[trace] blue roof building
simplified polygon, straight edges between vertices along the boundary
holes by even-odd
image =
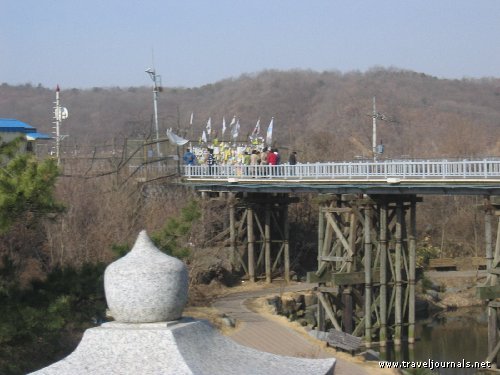
[[[50,135],[42,133],[38,133],[36,129],[30,125],[18,120],[14,119],[4,118],[0,118],[0,133],[18,133],[25,134],[28,140],[47,139],[53,139]]]
[[[37,132],[37,129],[30,125],[16,119],[6,118],[0,118],[0,136],[1,142],[8,142],[13,140],[19,137],[24,137],[26,141],[25,147],[21,147],[26,151],[30,152],[34,151],[34,142],[40,140],[49,140],[54,138],[51,135]]]

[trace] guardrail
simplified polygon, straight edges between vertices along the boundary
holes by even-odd
[[[284,180],[292,179],[315,180],[357,180],[364,179],[368,180],[409,179],[495,179],[500,178],[500,160],[458,160],[454,161],[442,160],[412,161],[404,160],[405,161],[394,160],[367,162],[346,162],[312,163],[292,165],[284,164],[275,166],[267,165],[214,165],[184,166],[184,176],[189,179],[235,179],[260,178]]]

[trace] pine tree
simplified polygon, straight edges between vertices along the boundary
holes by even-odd
[[[6,143],[2,143],[0,138],[0,233],[5,233],[15,221],[21,218],[27,221],[27,225],[36,221],[48,213],[60,211],[63,207],[56,202],[53,194],[55,185],[59,173],[56,161],[50,158],[39,162],[33,154],[15,152],[19,149],[19,139]]]

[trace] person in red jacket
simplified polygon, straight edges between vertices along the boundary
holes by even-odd
[[[275,166],[276,166],[278,162],[277,153],[273,152],[275,151],[275,149],[271,149],[268,154],[268,158],[267,159],[271,169],[271,175],[276,175],[276,170]]]
[[[269,165],[277,165],[277,153],[275,153],[275,149],[272,149],[269,153],[267,159]]]

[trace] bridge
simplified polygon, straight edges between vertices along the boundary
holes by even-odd
[[[199,190],[220,191],[239,191],[269,193],[311,192],[343,194],[347,193],[392,194],[449,194],[472,195],[500,195],[500,159],[465,160],[400,160],[312,163],[293,165],[214,165],[184,166],[184,179]]]
[[[497,282],[500,271],[500,238],[493,242],[493,228],[495,224],[500,237],[500,202],[496,202],[493,196],[500,195],[500,159],[491,158],[478,160],[402,160],[311,163],[292,165],[214,165],[184,166],[183,181],[204,194],[218,194],[226,197],[229,210],[229,227],[220,233],[219,239],[226,235],[235,261],[240,263],[250,280],[255,280],[261,273],[269,283],[280,268],[288,281],[290,276],[288,205],[298,202],[298,193],[319,194],[317,270],[307,274],[308,282],[316,283],[314,290],[318,299],[318,328],[324,331],[331,328],[363,338],[368,347],[376,342],[384,347],[389,340],[398,346],[402,341],[415,342],[416,205],[423,200],[419,195],[478,195],[484,197],[484,204],[480,207],[485,215],[485,255],[489,276],[487,285],[478,288],[479,296],[489,301],[489,359],[495,357],[500,350],[500,344],[497,327],[497,311],[500,306],[494,299],[500,295],[500,287]]]

